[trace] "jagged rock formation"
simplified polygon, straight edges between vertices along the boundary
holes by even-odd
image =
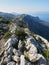
[[[49,57],[49,56],[46,55],[46,58],[45,55],[44,56],[43,51],[47,51],[49,48],[49,42],[47,40],[40,36],[36,34],[32,34],[32,33],[27,27],[26,29],[26,25],[25,27],[23,22],[20,26],[20,23],[19,25],[15,22],[16,23],[12,23],[9,25],[9,29],[7,29],[11,32],[8,32],[8,34],[7,39],[4,39],[5,40],[7,41],[3,41],[3,40],[2,38],[2,42],[0,42],[1,43],[0,46],[1,46],[0,49],[1,47],[0,52],[0,65],[47,65],[47,60],[49,60],[47,57]],[[16,30],[16,34],[15,32]],[[6,35],[5,36],[6,38]]]
[[[18,48],[15,48],[13,45],[17,44],[18,38],[17,36],[13,35],[12,34],[11,38],[8,39],[4,46],[3,52],[4,51],[2,55],[1,54],[2,57],[1,58],[0,65],[35,65],[34,63],[38,62],[37,63],[36,65],[42,65],[43,64],[44,65],[48,65],[46,63],[46,59],[43,57],[45,56],[43,56],[37,52],[37,49],[38,45],[34,38],[31,36],[26,37],[26,40],[22,41],[20,40],[18,43]],[[23,50],[23,51],[22,52],[22,50]]]

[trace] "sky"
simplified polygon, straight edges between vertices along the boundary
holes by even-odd
[[[27,13],[40,12],[49,12],[49,0],[0,0],[0,12],[10,12],[23,13]]]

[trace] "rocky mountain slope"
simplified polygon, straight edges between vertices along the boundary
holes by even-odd
[[[44,38],[31,32],[28,28],[25,27],[25,28],[22,28],[22,27],[16,26],[16,24],[13,23],[13,24],[12,24],[13,26],[12,27],[10,26],[11,28],[10,28],[10,31],[12,35],[8,37],[8,39],[6,38],[4,40],[7,40],[1,44],[3,44],[3,47],[1,47],[2,51],[0,52],[0,65],[47,65],[47,63],[49,59],[47,57],[46,55],[44,55],[45,54],[44,51],[47,51],[49,49],[49,42],[45,39]],[[43,44],[44,44],[44,47]],[[43,53],[44,53],[44,54]]]
[[[18,23],[22,22],[20,23],[26,23],[27,24],[29,29],[33,32],[44,37],[45,38],[49,40],[49,23],[45,22],[46,21],[41,20],[37,17],[30,16],[30,15],[23,14],[21,15],[15,18],[17,19],[13,20],[17,23],[20,22]]]
[[[2,31],[3,31],[4,34],[0,34],[3,36],[0,38],[0,65],[49,65],[49,41],[44,38],[43,37],[39,35],[34,33],[34,30],[32,33],[32,26],[31,28],[32,25],[29,23],[34,21],[34,23],[33,23],[32,23],[35,30],[37,31],[37,29],[35,29],[34,25],[36,25],[37,27],[38,29],[38,25],[37,25],[38,23],[37,22],[39,22],[39,20],[42,21],[37,17],[38,18],[33,18],[33,20],[31,16],[31,19],[29,15],[29,19],[27,15],[27,18],[25,18],[25,20],[24,21],[24,15],[22,16],[22,15],[17,17],[14,19],[13,17],[12,22],[9,20],[5,19],[1,17],[0,20],[0,24],[1,26],[0,27],[4,28],[3,29],[0,29]],[[4,30],[2,30],[5,29],[5,33]],[[28,25],[30,24],[31,26]],[[6,30],[7,27],[7,32]],[[25,16],[26,17],[26,14]],[[36,22],[36,24],[35,23]]]
[[[8,20],[2,17],[0,17],[0,40],[2,38],[5,33],[9,30],[9,27],[11,22]]]
[[[0,12],[0,16],[3,17],[8,20],[16,23],[21,26],[22,26],[23,23],[24,25],[23,24],[24,27],[27,23],[28,28],[33,32],[37,34],[42,36],[48,40],[49,40],[49,23],[39,19],[39,17],[36,17],[25,14],[19,15],[12,15],[14,14]]]

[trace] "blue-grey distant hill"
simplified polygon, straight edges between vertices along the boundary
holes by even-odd
[[[0,17],[4,17],[5,18],[10,19],[16,16],[10,13],[8,13],[0,12]]]
[[[33,16],[37,16],[41,19],[46,21],[49,22],[49,12],[38,12],[36,13],[32,13]]]

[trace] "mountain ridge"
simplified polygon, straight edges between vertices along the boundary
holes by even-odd
[[[48,39],[44,39],[47,37],[42,38],[44,37],[40,36],[42,34],[45,36],[46,36],[49,34],[45,35],[46,34],[45,31],[47,30],[49,30],[49,29],[47,29],[48,28],[49,28],[48,26],[41,22],[44,22],[37,17],[33,17],[29,15],[23,14],[24,15],[20,15],[16,17],[12,18],[11,17],[8,21],[8,19],[4,19],[4,17],[0,17],[0,33],[1,31],[0,37],[1,35],[0,42],[0,65],[43,65],[41,64],[46,65],[48,64],[49,65],[49,49],[48,51],[49,47],[49,43]],[[41,33],[40,34],[40,35],[36,34],[35,33]],[[46,30],[44,29],[46,28]],[[35,32],[34,34],[34,30]],[[44,30],[44,34],[43,32]]]
[[[43,22],[45,21],[41,20],[37,17],[33,17],[29,15],[21,14],[23,15],[21,15],[17,18],[19,22],[20,21],[23,22],[28,24],[28,28],[33,32],[42,36],[49,40],[49,22],[48,24],[44,24],[48,22]],[[17,21],[16,19],[15,21]],[[20,20],[20,19],[21,19],[22,20]]]

